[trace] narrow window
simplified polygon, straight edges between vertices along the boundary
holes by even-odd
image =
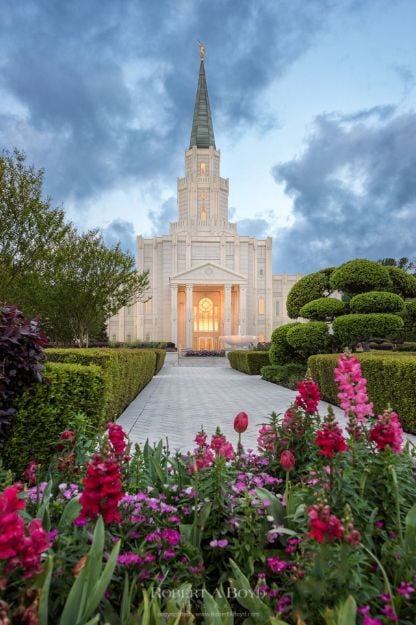
[[[258,314],[260,315],[264,315],[265,313],[265,301],[263,297],[260,297],[258,301]]]
[[[280,316],[280,304],[279,300],[275,300],[275,315],[276,317]]]
[[[206,164],[205,162],[201,162],[200,167],[200,175],[201,177],[205,177],[206,175]]]

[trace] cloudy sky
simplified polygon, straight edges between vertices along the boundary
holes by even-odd
[[[2,149],[23,148],[30,162],[45,169],[45,189],[56,205],[63,204],[70,219],[82,229],[100,227],[108,243],[120,241],[126,249],[134,250],[134,233],[148,235],[165,233],[176,215],[176,177],[183,175],[183,156],[189,140],[199,64],[197,40],[206,44],[206,70],[217,145],[222,154],[222,176],[230,178],[230,212],[241,234],[274,237],[274,272],[307,272],[357,257],[416,256],[416,0],[73,0],[61,3],[54,0],[2,0],[0,27],[0,144]]]

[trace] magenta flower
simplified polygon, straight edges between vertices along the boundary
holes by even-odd
[[[395,453],[399,454],[402,452],[403,440],[403,431],[397,413],[390,410],[386,410],[383,415],[379,415],[375,424],[369,431],[369,440],[375,442],[376,446],[378,450],[383,450],[388,447]]]
[[[404,581],[402,581],[397,589],[397,592],[401,595],[407,599],[409,599],[411,594],[415,592],[415,588],[408,583]]]
[[[267,558],[267,563],[268,567],[273,571],[271,572],[278,573],[283,572],[292,567],[292,566],[291,562],[280,559],[278,556],[275,556]]]

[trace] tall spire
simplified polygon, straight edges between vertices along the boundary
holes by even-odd
[[[205,47],[200,43],[200,64],[199,77],[195,103],[192,128],[190,142],[190,149],[194,146],[198,148],[208,148],[211,146],[216,148],[212,121],[208,95],[208,91],[205,74],[204,59]]]

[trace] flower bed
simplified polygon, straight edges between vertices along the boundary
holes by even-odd
[[[186,350],[185,355],[187,357],[224,357],[225,355],[225,350]]]
[[[52,624],[189,625],[386,625],[393,623],[413,624],[416,607],[416,487],[413,474],[413,454],[405,444],[398,416],[391,409],[374,416],[357,358],[342,355],[336,371],[341,403],[349,420],[344,434],[331,412],[322,417],[316,412],[321,393],[311,378],[301,381],[297,398],[280,419],[275,413],[260,427],[257,452],[242,448],[249,418],[243,411],[233,421],[240,440],[235,449],[219,429],[210,436],[202,430],[196,435],[194,453],[172,455],[162,445],[132,449],[121,427],[111,423],[105,435],[91,439],[81,418],[73,429],[62,433],[56,445],[56,455],[49,470],[32,461],[21,478],[27,486],[9,485],[0,496],[0,615],[4,622]]]

